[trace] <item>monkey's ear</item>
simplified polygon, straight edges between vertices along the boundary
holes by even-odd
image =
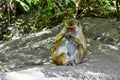
[[[68,20],[65,20],[64,23],[65,27],[69,26],[68,25]]]

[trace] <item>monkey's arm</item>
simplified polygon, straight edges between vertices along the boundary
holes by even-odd
[[[58,65],[65,64],[67,55],[66,54],[64,51],[61,53],[58,52],[61,47],[61,45],[63,42],[65,38],[62,37],[61,39],[57,40],[54,47],[52,51],[51,58],[52,56],[53,63],[57,64]]]
[[[81,35],[80,36],[81,43],[83,47],[85,52],[86,52],[87,46],[86,39],[84,34],[82,25],[80,25],[80,30],[79,30]]]
[[[71,39],[74,43],[75,41],[75,45],[76,43],[77,45],[81,43],[81,40],[77,38],[76,39],[73,35],[71,38]]]
[[[73,36],[71,36],[71,40],[74,41],[77,46],[82,45],[83,48],[86,53],[87,44],[86,43],[86,39],[83,32],[83,28],[80,24],[79,33],[80,34],[79,38],[77,38]]]
[[[63,36],[64,33],[65,35],[66,28],[65,30],[65,26],[56,36],[56,41],[60,40]]]

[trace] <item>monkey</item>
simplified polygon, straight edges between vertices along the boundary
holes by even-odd
[[[80,62],[83,58],[86,52],[87,47],[86,44],[86,39],[83,32],[83,28],[82,25],[80,25],[78,20],[74,19],[69,19],[64,21],[64,26],[62,30],[56,35],[56,41],[51,53],[51,56],[54,64],[59,65],[74,65],[80,63]]]

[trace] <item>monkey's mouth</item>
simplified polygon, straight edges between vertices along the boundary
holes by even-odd
[[[74,27],[69,27],[67,28],[68,32],[74,32],[75,28],[74,30]]]

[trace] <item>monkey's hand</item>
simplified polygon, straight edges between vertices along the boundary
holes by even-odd
[[[62,34],[64,38],[65,37],[68,41],[69,40],[72,38],[72,35],[66,34]]]
[[[81,40],[80,42],[80,39],[73,37],[71,37],[71,40],[77,44],[80,44]]]
[[[76,64],[74,60],[72,60],[68,62],[64,65],[67,66],[75,66]]]

